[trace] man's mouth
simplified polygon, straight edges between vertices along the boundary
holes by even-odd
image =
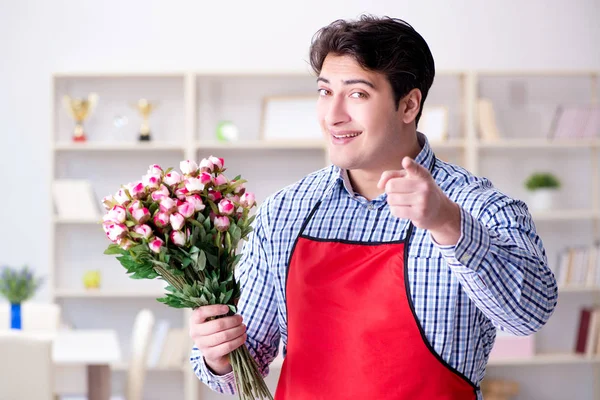
[[[363,132],[351,131],[345,131],[343,132],[331,132],[332,136],[337,139],[346,139],[353,138],[358,136]]]

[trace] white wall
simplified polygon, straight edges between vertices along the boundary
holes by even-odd
[[[0,264],[29,264],[42,272],[46,270],[48,210],[45,204],[48,189],[47,174],[50,127],[50,75],[54,71],[229,69],[240,68],[263,69],[279,68],[296,69],[306,67],[308,43],[316,30],[334,19],[354,17],[363,12],[400,17],[411,23],[429,42],[439,69],[477,68],[552,69],[600,69],[600,26],[597,22],[600,12],[600,2],[592,0],[562,1],[528,1],[508,0],[483,2],[478,0],[401,2],[397,1],[305,1],[292,4],[281,1],[224,1],[220,2],[139,0],[133,1],[106,0],[101,2],[83,1],[1,0],[0,5],[0,150],[2,191],[0,213]]]
[[[354,17],[363,12],[400,17],[411,23],[427,40],[434,54],[438,69],[600,69],[600,1],[594,0],[530,0],[392,1],[342,0],[291,2],[281,1],[198,1],[120,0],[88,1],[0,0],[0,224],[0,264],[17,265],[27,263],[44,274],[47,270],[49,211],[46,205],[49,185],[45,170],[48,166],[50,125],[50,76],[53,71],[168,70],[205,69],[297,69],[305,67],[310,39],[316,30],[334,19]]]

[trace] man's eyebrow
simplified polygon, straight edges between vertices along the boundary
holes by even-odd
[[[372,83],[366,80],[362,79],[349,79],[351,80],[346,80],[341,82],[345,85],[350,85],[360,83],[364,84],[374,89],[375,89],[375,85]],[[323,77],[317,77],[317,82],[321,81],[327,84],[331,83],[330,82],[329,80]]]

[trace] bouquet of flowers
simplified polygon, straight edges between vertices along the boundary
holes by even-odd
[[[171,168],[164,171],[159,165],[152,165],[140,181],[122,186],[115,194],[104,198],[103,203],[107,211],[103,219],[103,229],[111,242],[104,254],[115,255],[132,279],[148,279],[161,278],[168,283],[165,296],[157,300],[174,308],[195,308],[207,305],[224,304],[229,306],[231,316],[235,313],[240,290],[234,276],[234,269],[241,256],[237,251],[240,241],[245,240],[252,229],[251,224],[254,218],[248,214],[255,205],[255,196],[244,188],[245,181],[238,176],[231,180],[225,178],[224,159],[211,156],[197,164],[192,160],[181,161],[179,173]],[[229,354],[240,399],[273,399],[252,357],[245,345]]]

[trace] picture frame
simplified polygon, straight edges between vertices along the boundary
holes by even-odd
[[[316,141],[323,140],[322,132],[317,118],[316,109],[318,98],[316,95],[296,95],[294,96],[268,96],[263,99],[261,121],[260,136],[260,140],[280,142],[287,141]]]
[[[446,141],[448,138],[449,111],[447,106],[441,105],[434,105],[430,106],[425,106],[418,124],[417,130],[425,135],[430,142],[435,142]]]
[[[61,179],[53,181],[52,188],[52,194],[55,208],[56,216],[69,219],[94,219],[101,220],[102,216],[99,209],[99,205],[94,194],[91,182],[87,180],[75,179]]]

